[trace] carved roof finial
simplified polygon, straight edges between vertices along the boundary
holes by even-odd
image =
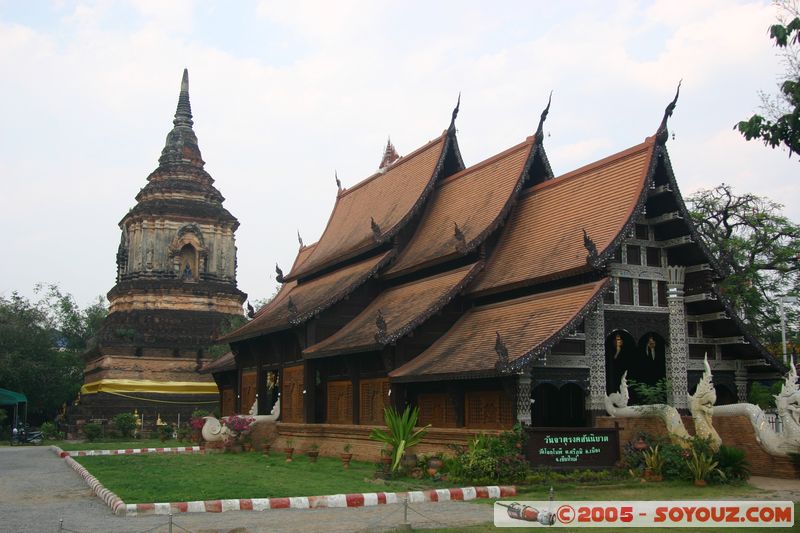
[[[388,138],[387,144],[381,161],[379,166],[379,170],[382,170],[389,166],[396,161],[400,157],[392,143],[390,138]]]
[[[254,318],[255,312],[255,308],[251,305],[249,301],[247,303],[247,317],[251,319]]]
[[[466,252],[466,244],[465,237],[462,231],[458,226],[457,222],[454,222],[454,236],[456,240],[456,249],[462,254]]]
[[[375,336],[376,341],[384,345],[387,338],[387,325],[384,317],[381,310],[379,309],[375,320],[375,324],[377,329]]]
[[[299,232],[299,230],[297,230],[297,236],[299,244],[301,248],[304,247],[303,239],[302,238]]]
[[[276,275],[276,281],[279,283],[284,283],[284,275],[282,270],[279,266],[277,262],[275,267]]]
[[[454,130],[455,128],[455,121],[459,112],[460,106],[460,96],[461,94],[459,90],[459,92],[457,102],[457,104],[453,110],[449,130]]]
[[[298,309],[291,296],[290,295],[288,299],[287,306],[288,310],[291,315],[295,315],[298,313]]]
[[[509,359],[508,350],[499,333],[497,330],[496,337],[495,350],[498,356],[497,362],[495,366],[497,370],[502,371],[500,372],[506,371],[509,363]]]
[[[335,169],[335,179],[337,186],[337,188],[341,191],[342,188],[341,183],[338,177],[338,173]]]
[[[548,104],[541,114],[539,123],[535,134],[536,138],[536,142],[540,144],[543,142],[543,126],[546,119],[548,115],[551,103],[553,90],[551,90],[548,100]]]
[[[669,117],[673,114],[679,95],[682,80],[680,80],[676,90],[676,93],[674,98],[665,109],[664,115],[661,123],[656,133],[656,141],[662,145],[667,142],[669,135],[667,125]]]
[[[381,229],[377,222],[374,219],[374,217],[371,217],[371,229],[373,233],[374,238],[377,242],[381,242]]]
[[[583,243],[588,252],[586,261],[590,266],[594,266],[594,264],[598,258],[598,251],[596,245],[586,232],[585,228],[583,228]]]

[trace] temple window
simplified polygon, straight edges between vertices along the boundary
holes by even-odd
[[[661,267],[661,251],[659,248],[651,247],[647,247],[646,250],[647,262],[647,266],[657,267]]]
[[[638,246],[629,245],[627,248],[627,263],[633,265],[641,265],[641,248]]]
[[[619,304],[626,305],[634,305],[633,288],[633,280],[630,278],[619,278]]]
[[[639,305],[642,306],[653,306],[653,292],[652,281],[647,279],[638,279]]]

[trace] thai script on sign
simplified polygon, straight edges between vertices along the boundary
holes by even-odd
[[[570,436],[554,436],[546,435],[543,441],[547,444],[560,444],[583,443],[596,443],[609,442],[609,437],[606,435],[596,435],[594,433],[586,434]]]

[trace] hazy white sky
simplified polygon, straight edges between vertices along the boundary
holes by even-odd
[[[29,296],[36,282],[57,282],[83,305],[114,286],[118,224],[156,164],[174,113],[182,69],[189,67],[194,124],[207,168],[241,225],[237,233],[239,287],[255,299],[272,294],[276,261],[287,271],[296,253],[298,229],[307,244],[319,239],[336,196],[334,170],[348,187],[376,171],[388,135],[402,155],[442,133],[460,90],[463,98],[457,124],[462,155],[469,166],[519,142],[534,131],[550,90],[554,91],[545,144],[556,176],[642,141],[655,131],[679,79],[683,78],[681,97],[669,127],[677,136],[667,144],[683,194],[724,182],[787,204],[786,215],[800,221],[798,160],[741,138],[731,127],[758,109],[758,90],[773,91],[781,68],[766,32],[777,13],[768,2],[688,1],[511,2],[342,0],[209,2],[146,0],[81,2],[0,0],[0,157],[2,248],[0,295],[17,290]]]

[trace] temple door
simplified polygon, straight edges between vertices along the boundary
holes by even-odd
[[[256,399],[257,388],[256,379],[257,374],[255,370],[243,371],[241,379],[241,399],[240,410],[241,414],[248,414],[250,411]]]
[[[376,379],[366,379],[360,381],[359,402],[359,424],[378,425],[384,425],[384,408],[389,405],[389,383],[388,378],[378,378]]]
[[[283,368],[283,378],[281,386],[282,393],[281,400],[281,420],[285,422],[291,422],[300,423],[304,422],[303,406],[304,364]]]

